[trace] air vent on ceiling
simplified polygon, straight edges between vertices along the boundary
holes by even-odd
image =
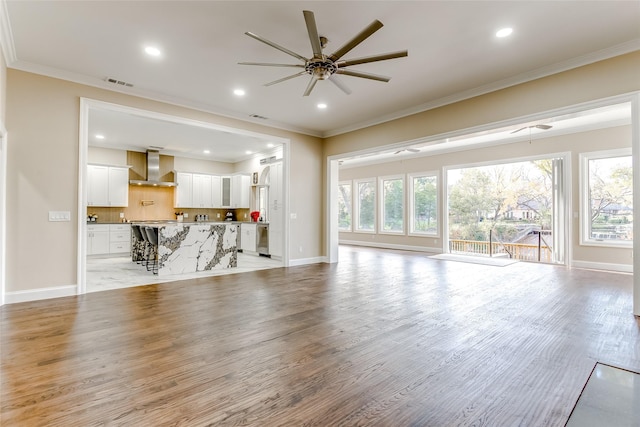
[[[249,117],[265,120],[267,120],[267,118],[263,116],[256,114],[250,114]]]
[[[156,146],[149,146],[148,149],[151,150],[164,150],[164,147]]]
[[[127,87],[133,87],[133,84],[129,83],[116,79],[107,77],[105,80],[106,82],[110,83]]]

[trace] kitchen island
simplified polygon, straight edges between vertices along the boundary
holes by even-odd
[[[132,222],[132,226],[149,227],[158,229],[157,264],[158,275],[170,275],[226,268],[237,267],[237,239],[238,227],[236,223],[228,222],[199,222],[187,223],[172,221],[146,221],[142,222]]]

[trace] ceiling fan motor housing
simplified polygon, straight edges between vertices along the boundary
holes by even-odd
[[[314,76],[320,80],[325,80],[327,79],[336,72],[338,68],[332,60],[326,59],[315,59],[306,63],[305,68],[306,72]]]

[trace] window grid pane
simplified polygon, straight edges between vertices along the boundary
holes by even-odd
[[[589,175],[589,192],[588,196],[590,209],[589,228],[589,238],[599,241],[611,241],[630,242],[633,238],[633,213],[632,160],[631,156],[589,159],[588,163]]]
[[[421,176],[413,178],[413,192],[412,197],[413,199],[412,232],[416,233],[433,234],[437,234],[437,177],[433,176]]]
[[[404,228],[404,183],[402,179],[391,179],[383,181],[383,219],[382,230],[388,232],[403,232]]]
[[[363,231],[375,231],[375,182],[358,182],[358,220],[357,229]]]
[[[352,223],[352,207],[351,184],[340,184],[339,187],[338,201],[339,223],[338,227],[340,231],[351,231]]]

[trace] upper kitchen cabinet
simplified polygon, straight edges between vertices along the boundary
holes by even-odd
[[[175,172],[175,178],[177,186],[174,193],[174,206],[177,207],[188,208],[192,207],[193,203],[193,175],[190,173]]]
[[[193,174],[193,193],[192,207],[197,208],[213,208],[212,195],[212,175]]]
[[[87,165],[87,175],[88,179],[87,186],[87,205],[99,207],[128,207],[128,196],[129,174],[127,167],[121,167],[97,165]]]
[[[226,208],[230,208],[232,203],[231,191],[232,182],[232,178],[229,176],[221,176],[221,207]]]
[[[243,208],[250,209],[250,175],[232,175],[231,194],[231,208]]]

